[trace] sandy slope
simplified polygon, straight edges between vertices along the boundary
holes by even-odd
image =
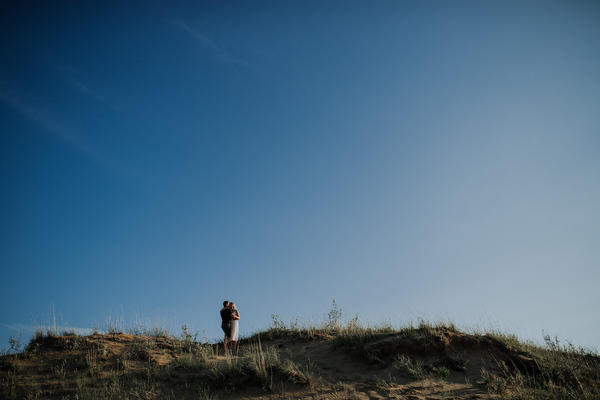
[[[226,355],[213,345],[201,356],[191,350],[184,341],[163,337],[155,338],[121,334],[59,337],[45,337],[31,343],[25,356],[5,356],[0,359],[1,398],[143,398],[148,399],[171,398],[202,398],[200,389],[211,375],[214,379],[216,365],[228,365],[252,357],[258,347],[262,350],[272,349],[280,360],[292,360],[309,379],[296,379],[294,374],[270,367],[268,388],[242,375],[230,379],[226,377],[216,385],[210,382],[210,395],[222,399],[273,399],[278,398],[301,399],[305,398],[326,399],[487,399],[496,398],[482,383],[482,369],[493,373],[500,360],[526,372],[532,365],[525,355],[513,353],[501,343],[485,337],[477,337],[449,331],[430,337],[402,337],[396,334],[386,335],[371,343],[362,352],[347,346],[336,346],[328,335],[310,338],[292,337],[252,344],[243,342],[238,355]],[[422,366],[424,376],[416,376],[396,361],[400,357]]]
[[[480,367],[490,363],[478,359],[479,354],[471,356],[477,362],[471,363],[472,367],[460,372],[452,371],[447,379],[442,379],[438,376],[417,380],[388,365],[361,361],[346,348],[333,349],[329,341],[320,341],[307,343],[279,340],[274,343],[282,352],[291,354],[312,364],[317,372],[318,380],[312,385],[299,386],[283,383],[279,393],[266,394],[251,390],[242,390],[229,398],[233,399],[248,398],[274,399],[281,398],[300,399],[304,398],[327,399],[346,399],[350,398],[363,399],[473,399],[496,398],[480,383],[481,375]],[[429,358],[435,362],[439,358],[433,355]]]

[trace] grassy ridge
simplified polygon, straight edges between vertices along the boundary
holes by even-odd
[[[4,351],[0,360],[0,397],[8,399],[34,398],[85,399],[216,399],[220,393],[234,394],[241,388],[253,387],[260,391],[284,394],[287,389],[333,387],[323,377],[317,362],[290,351],[281,351],[275,344],[284,342],[325,343],[332,351],[341,350],[372,371],[385,370],[396,376],[422,382],[443,381],[460,375],[470,367],[467,354],[487,355],[489,361],[477,373],[477,382],[491,394],[510,399],[600,399],[600,358],[596,352],[560,342],[547,336],[542,346],[520,341],[517,337],[496,332],[465,334],[450,323],[432,323],[422,320],[416,325],[395,328],[389,325],[363,326],[356,319],[343,323],[341,310],[334,302],[331,310],[320,324],[300,325],[297,320],[287,325],[275,314],[271,326],[242,340],[242,350],[238,355],[225,352],[220,344],[202,342],[183,325],[181,334],[174,335],[162,329],[137,327],[128,333],[111,326],[90,336],[80,336],[72,331],[38,331],[26,347],[17,339],[11,338],[11,348]],[[333,384],[335,390],[348,390],[349,382],[338,382]],[[399,386],[395,380],[378,383],[383,386]]]

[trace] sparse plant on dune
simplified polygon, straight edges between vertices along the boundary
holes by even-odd
[[[197,400],[217,400],[217,397],[212,394],[209,386],[201,384],[202,385],[199,385],[195,391],[195,395]]]
[[[228,387],[231,392],[248,383],[259,385],[264,391],[272,391],[275,387],[275,380],[280,378],[293,383],[312,385],[314,381],[311,363],[299,363],[288,358],[282,358],[279,352],[270,346],[263,346],[259,340],[248,344],[242,357],[229,357],[221,363],[212,363],[210,367],[211,373],[211,385],[219,387]]]
[[[332,307],[328,313],[325,320],[325,326],[324,324],[325,329],[334,331],[342,329],[342,310],[336,303],[334,299],[333,301]]]
[[[419,360],[414,360],[409,357],[405,355],[398,355],[392,363],[392,367],[404,373],[408,374],[412,378],[420,380],[428,378],[430,375],[426,370],[423,362]]]
[[[94,349],[90,349],[86,354],[85,358],[85,362],[88,370],[88,374],[93,377],[94,376],[95,376],[100,372],[101,368],[98,358],[98,353]]]
[[[356,348],[361,348],[366,344],[384,336],[389,335],[394,333],[394,329],[388,325],[383,325],[372,327],[366,327],[355,325],[353,324],[339,330],[338,334],[334,338],[333,343],[335,347],[348,346]]]
[[[293,320],[288,326],[283,321],[280,316],[276,314],[271,314],[272,322],[267,330],[255,333],[248,338],[249,341],[264,340],[266,341],[292,337],[308,340],[314,340],[319,335],[323,333],[323,329],[321,329],[315,325],[301,325],[298,321],[298,319]]]
[[[2,355],[1,356],[12,355],[20,353],[23,349],[24,344],[21,340],[22,336],[22,332],[19,332],[19,333],[17,337],[11,336],[9,339],[10,348],[8,349],[3,349],[0,355]]]
[[[444,381],[446,381],[450,375],[450,371],[448,367],[443,366],[439,366],[439,367],[434,366],[432,369],[434,373],[437,373],[440,379]]]

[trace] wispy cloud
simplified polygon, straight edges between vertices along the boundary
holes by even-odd
[[[114,100],[110,100],[109,97],[101,93],[96,89],[92,89],[89,84],[85,83],[81,77],[81,73],[71,68],[68,68],[57,64],[51,65],[58,73],[60,77],[69,87],[82,94],[99,102],[110,109],[117,111],[123,110],[123,105],[117,104]]]
[[[120,174],[130,175],[133,173],[116,158],[88,140],[82,135],[73,130],[66,127],[56,118],[45,112],[41,111],[40,107],[35,107],[21,95],[16,92],[7,90],[0,86],[0,101],[17,111],[25,117],[39,126],[87,158],[107,169]]]
[[[31,331],[32,330],[32,326],[31,325],[27,325],[20,323],[14,323],[10,324],[3,324],[4,327],[12,331],[17,332],[26,333]]]
[[[180,18],[170,18],[168,21],[182,30],[196,40],[199,45],[208,51],[220,62],[226,65],[234,65],[247,66],[252,66],[251,62],[238,58],[234,56],[208,36],[192,26],[182,19]]]

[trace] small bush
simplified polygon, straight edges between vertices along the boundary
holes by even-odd
[[[426,379],[430,377],[430,373],[427,371],[423,362],[419,360],[414,360],[407,356],[403,355],[398,355],[394,360],[391,366],[399,371],[408,375],[414,379],[421,380]]]

